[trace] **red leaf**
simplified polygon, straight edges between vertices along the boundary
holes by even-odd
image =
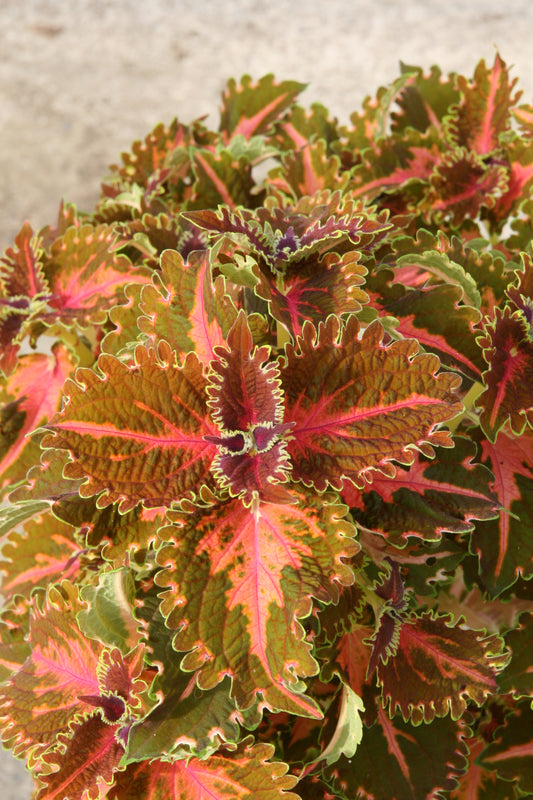
[[[68,734],[60,734],[58,738],[58,748],[49,754],[45,755],[36,775],[44,784],[35,795],[36,800],[75,800],[98,800],[105,795],[101,794],[112,783],[125,749],[116,739],[116,727],[108,724],[101,719],[99,715],[93,715],[88,719],[74,725]],[[55,769],[53,773],[47,773],[50,768]]]
[[[219,436],[207,435],[204,439],[219,446],[219,454],[212,465],[214,473],[223,487],[228,487],[232,496],[240,496],[248,505],[254,497],[265,500],[276,501],[291,500],[284,489],[276,485],[285,482],[290,468],[284,442],[280,441],[289,426],[283,425],[283,407],[277,363],[267,361],[270,351],[268,347],[253,348],[253,339],[242,310],[228,335],[228,347],[216,347],[217,359],[211,362],[211,383],[207,390],[211,398],[208,403],[213,409],[212,418],[222,430]]]

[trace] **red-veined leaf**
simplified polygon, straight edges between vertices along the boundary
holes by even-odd
[[[294,101],[300,92],[304,90],[307,85],[291,81],[284,81],[276,83],[273,75],[269,74],[262,77],[257,83],[253,83],[250,75],[243,75],[239,86],[234,79],[230,79],[222,95],[222,101],[220,128],[223,137],[226,142],[237,135],[242,135],[247,139],[259,134],[267,135],[274,123]]]
[[[139,268],[133,268],[128,258],[116,252],[116,233],[113,226],[104,224],[96,227],[89,225],[69,228],[62,237],[54,241],[51,250],[50,260],[45,263],[45,272],[51,287],[50,307],[57,310],[60,319],[68,323],[74,320],[83,321],[89,317],[93,323],[102,323],[106,316],[102,312],[113,304],[118,293],[128,283],[145,283],[149,280],[148,273]]]
[[[0,613],[0,681],[2,682],[10,678],[12,674],[20,668],[31,654],[31,650],[28,640],[31,601],[17,594],[11,601]]]
[[[267,744],[257,744],[251,748],[246,741],[235,752],[215,753],[205,760],[195,759],[171,761],[155,760],[129,765],[125,771],[117,774],[114,785],[107,796],[109,800],[185,800],[206,800],[210,798],[222,800],[299,800],[298,796],[289,790],[294,787],[297,780],[294,776],[287,775],[287,765],[281,762],[270,762],[274,747]]]
[[[169,169],[169,158],[177,148],[187,148],[194,143],[196,138],[201,137],[205,129],[200,120],[196,120],[190,125],[184,125],[174,118],[168,126],[158,123],[155,127],[144,139],[133,142],[131,152],[123,152],[121,156],[123,162],[121,166],[113,165],[110,171],[117,174],[130,183],[148,187],[154,180],[154,175],[159,176]],[[104,184],[104,191],[109,188]]]
[[[522,436],[517,437],[506,431],[500,431],[496,444],[484,439],[481,444],[483,454],[482,459],[495,475],[494,491],[501,505],[498,519],[477,524],[471,543],[471,551],[477,554],[480,562],[480,572],[483,585],[492,595],[497,595],[514,583],[520,575],[528,581],[533,575],[533,431],[527,429]]]
[[[424,348],[436,354],[444,365],[461,372],[474,380],[480,380],[482,370],[485,366],[481,349],[476,341],[475,325],[480,321],[481,316],[477,309],[461,304],[462,291],[459,287],[450,285],[435,285],[411,288],[402,285],[401,269],[395,277],[395,282],[389,284],[389,279],[393,279],[393,273],[388,270],[378,275],[379,300],[375,299],[373,303],[388,315],[392,315],[399,321],[394,326],[395,331],[405,338],[416,338]],[[416,262],[416,256],[412,256],[411,263]]]
[[[56,743],[56,737],[72,723],[88,716],[95,707],[99,708],[105,722],[116,723],[120,718],[129,719],[141,708],[140,694],[147,688],[142,672],[143,662],[143,647],[139,646],[123,657],[119,650],[106,648],[100,641],[85,636],[78,626],[76,616],[83,608],[74,585],[64,581],[61,585],[52,585],[42,603],[34,603],[31,613],[29,640],[31,653],[19,669],[5,682],[0,693],[0,712],[4,729],[4,742],[18,755],[34,749],[40,753]]]
[[[282,157],[282,166],[271,170],[268,177],[269,188],[297,198],[307,197],[326,189],[344,189],[349,182],[349,173],[342,170],[341,161],[337,155],[327,155],[327,144],[324,140],[306,141],[295,149],[286,151]]]
[[[162,610],[170,626],[178,629],[174,643],[177,650],[192,651],[183,661],[183,668],[189,671],[198,670],[200,688],[209,690],[229,674],[233,681],[232,692],[241,708],[246,709],[259,699],[267,707],[309,716],[321,716],[317,706],[302,691],[301,677],[316,674],[317,667],[299,619],[310,614],[313,596],[326,603],[337,600],[339,584],[349,584],[352,579],[351,569],[342,562],[356,551],[352,527],[344,517],[345,507],[337,505],[331,496],[297,495],[298,505],[259,504],[252,512],[236,500],[206,511],[172,517],[176,524],[158,532],[162,539],[171,542],[160,550],[157,561],[166,569],[157,576],[157,584],[168,589],[163,595]]]
[[[417,455],[409,469],[398,467],[394,477],[376,476],[366,491],[362,492],[347,481],[342,493],[343,498],[350,506],[355,519],[366,528],[378,532],[396,545],[402,547],[410,536],[420,537],[428,541],[439,540],[444,532],[465,533],[474,530],[474,520],[485,520],[497,517],[500,506],[499,501],[491,488],[493,477],[491,472],[481,465],[472,463],[476,453],[475,446],[467,439],[459,436],[454,438],[454,449],[440,449],[434,460],[429,461]]]
[[[5,561],[0,562],[0,571],[4,576],[1,583],[1,593],[6,600],[19,593],[29,596],[33,589],[39,587],[45,588],[48,584],[74,577],[80,568],[80,555],[82,548],[76,540],[74,528],[53,516],[50,510],[25,522],[23,529],[14,531],[2,546],[2,556]]]
[[[236,310],[229,298],[225,296],[225,282],[221,275],[213,282],[210,261],[212,257],[207,251],[191,254],[187,263],[176,250],[166,250],[161,257],[161,271],[153,275],[153,286],[143,287],[140,309],[143,313],[139,320],[139,329],[148,335],[154,344],[161,339],[165,339],[180,357],[193,349],[201,362],[207,365],[214,356],[214,347],[223,344],[228,331],[236,316]]]
[[[251,172],[251,164],[246,157],[237,158],[228,150],[213,151],[198,148],[193,151],[192,161],[195,178],[193,189],[194,200],[188,203],[189,208],[216,208],[220,203],[233,208],[241,205],[246,207],[251,204],[251,194],[254,184]]]
[[[488,695],[497,691],[496,674],[507,662],[507,653],[501,654],[502,641],[496,636],[485,637],[483,632],[463,628],[448,615],[436,616],[431,612],[425,612],[420,615],[405,618],[401,627],[396,654],[378,665],[378,675],[385,703],[390,701],[391,715],[399,708],[405,720],[410,719],[416,725],[450,713],[453,719],[459,719],[464,712],[470,699],[480,706]]]
[[[319,260],[312,257],[308,259],[296,270],[292,270],[285,278],[283,292],[278,288],[272,275],[261,274],[259,283],[255,288],[256,293],[268,302],[271,315],[282,323],[291,334],[294,339],[301,334],[303,324],[307,319],[316,325],[331,314],[341,317],[342,314],[359,311],[362,303],[368,301],[368,295],[359,287],[364,283],[365,267],[359,263],[360,256],[359,252],[350,252],[341,257],[329,252]]]
[[[57,410],[66,378],[71,374],[73,367],[71,356],[63,344],[55,344],[51,355],[39,354],[29,354],[21,357],[17,369],[8,379],[0,398],[5,402],[1,410],[2,426],[0,441],[0,473],[2,477],[1,486],[12,485],[24,478],[29,467],[38,461],[39,448],[27,436],[48,420]]]
[[[444,216],[449,217],[452,225],[460,225],[467,218],[475,219],[481,209],[491,209],[508,189],[508,172],[505,166],[497,163],[486,164],[483,157],[463,147],[458,147],[443,154],[429,178],[429,188],[423,204],[428,217],[438,220]]]
[[[522,701],[507,718],[504,726],[496,737],[495,741],[491,742],[479,757],[479,763],[487,769],[496,770],[499,776],[505,780],[516,782],[521,791],[526,795],[533,793],[533,741],[531,735],[533,728],[533,710],[531,706],[531,698]]]
[[[429,725],[413,726],[396,717],[391,721],[383,710],[378,707],[376,723],[364,729],[362,740],[354,756],[350,759],[343,757],[334,765],[326,770],[327,780],[334,790],[341,789],[345,794],[341,796],[363,800],[418,800],[437,797],[456,785],[456,777],[464,771],[466,750],[464,742],[465,730],[461,722],[455,722],[450,718],[436,719]]]
[[[160,343],[158,359],[154,352],[139,346],[136,350],[136,364],[128,367],[112,356],[101,356],[98,363],[102,377],[92,370],[82,369],[76,373],[77,382],[67,384],[68,402],[46,427],[55,432],[43,440],[43,446],[70,450],[75,461],[65,467],[65,474],[71,478],[88,478],[80,488],[80,494],[85,497],[103,493],[98,502],[100,507],[119,500],[121,514],[143,501],[149,506],[169,505],[175,500],[197,491],[210,480],[209,468],[215,452],[215,447],[204,440],[203,435],[216,432],[207,415],[205,383],[200,362],[193,353],[189,353],[181,367],[174,367],[172,351]]]
[[[359,486],[377,470],[391,477],[395,472],[392,460],[408,465],[414,462],[412,450],[417,449],[430,457],[434,453],[432,445],[450,446],[449,433],[436,427],[458,414],[462,408],[454,393],[459,383],[458,377],[444,373],[435,375],[440,364],[436,356],[417,353],[417,343],[412,341],[397,341],[385,347],[382,342],[383,332],[380,323],[372,323],[359,338],[359,322],[352,316],[343,329],[336,318],[331,317],[317,330],[307,322],[296,345],[288,344],[281,374],[286,400],[285,423],[294,423],[288,448],[293,464],[293,476],[321,491],[329,484],[339,490],[345,477]]]
[[[56,586],[51,587],[42,608],[34,605],[31,615],[31,623],[29,639],[31,654],[19,670],[3,685],[0,695],[1,714],[4,725],[4,742],[18,755],[34,745],[41,745],[43,749],[53,743],[58,733],[65,730],[69,723],[91,710],[91,706],[79,699],[80,695],[100,695],[97,673],[99,658],[104,647],[99,642],[85,638],[81,633],[76,622],[76,613],[82,608],[73,585],[63,583],[60,588]]]
[[[487,324],[484,335],[478,341],[484,349],[484,356],[490,368],[482,375],[486,388],[476,401],[481,410],[480,422],[487,436],[494,442],[499,431],[509,419],[513,433],[521,434],[528,423],[533,427],[533,342],[531,338],[530,327],[520,310],[514,311],[508,305],[502,310],[496,308],[494,322]]]
[[[519,99],[521,92],[513,96],[512,92],[517,82],[516,78],[510,81],[505,63],[497,53],[493,66],[488,69],[483,59],[477,64],[472,81],[468,81],[464,76],[457,76],[457,86],[461,93],[462,98],[455,113],[448,122],[449,127],[458,144],[466,146],[481,155],[486,155],[500,146],[500,136],[511,127],[511,109]]]
[[[97,713],[89,718],[74,724],[68,734],[60,734],[57,741],[58,747],[50,753],[45,755],[35,776],[44,784],[35,794],[36,800],[80,800],[99,800],[107,794],[106,790],[112,784],[124,751],[123,745],[116,738],[117,727],[105,722]]]
[[[289,265],[298,271],[302,262],[312,256],[320,256],[330,251],[338,253],[344,245],[356,245],[358,251],[367,254],[383,240],[392,226],[386,212],[376,212],[360,201],[355,201],[349,196],[343,197],[339,191],[326,190],[301,198],[288,208],[276,206],[260,208],[254,211],[246,209],[219,208],[217,212],[206,210],[185,213],[184,217],[201,228],[221,234],[238,234],[237,242],[242,246],[243,235],[248,241],[248,250],[257,257],[266,274],[285,273]]]
[[[500,226],[509,218],[512,213],[523,201],[528,199],[533,179],[533,150],[530,141],[517,137],[507,144],[505,151],[506,159],[508,163],[507,188],[495,201],[491,208],[487,213],[489,220]]]
[[[24,323],[31,315],[31,303],[32,299],[47,298],[49,291],[42,270],[42,241],[35,235],[30,225],[25,222],[15,239],[15,247],[7,249],[0,259],[0,368],[6,374],[11,373],[15,366],[21,338],[23,337]]]
[[[479,764],[479,757],[487,743],[481,738],[473,737],[465,741],[469,750],[467,772],[459,777],[458,786],[449,794],[450,800],[488,800],[515,800],[516,796],[512,784],[500,778],[496,772],[487,769]]]

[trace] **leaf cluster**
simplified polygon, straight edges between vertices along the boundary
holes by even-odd
[[[305,86],[268,77],[228,82],[216,131],[199,121],[159,125],[112,168],[92,213],[62,202],[56,224],[35,232],[27,222],[0,260],[0,461],[2,609],[0,613],[0,726],[3,744],[28,763],[38,800],[197,800],[208,797],[268,800],[519,798],[533,793],[532,699],[533,573],[533,108],[522,104],[504,61],[497,55],[491,67],[480,61],[472,78],[402,65],[400,77],[340,126],[319,103],[306,110],[296,99]]]

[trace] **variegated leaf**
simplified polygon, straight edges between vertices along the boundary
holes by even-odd
[[[291,505],[263,503],[253,510],[247,509],[237,500],[185,516],[173,517],[175,524],[160,531],[161,538],[170,542],[161,549],[157,560],[164,569],[157,577],[157,583],[168,590],[163,594],[162,610],[170,626],[177,629],[174,645],[180,651],[191,651],[183,660],[183,670],[198,671],[198,683],[201,689],[211,689],[227,675],[233,677],[232,693],[239,707],[247,709],[258,700],[268,707],[302,715],[321,716],[318,707],[303,691],[304,686],[299,679],[317,673],[317,666],[299,620],[310,615],[313,596],[326,603],[337,600],[339,584],[351,584],[353,574],[344,561],[358,549],[351,537],[354,531],[344,516],[344,507],[336,504],[333,497],[294,493],[298,503]]]
[[[412,723],[430,722],[436,717],[442,717],[450,713],[453,719],[459,719],[465,712],[469,700],[481,705],[489,695],[497,692],[496,674],[507,662],[508,655],[502,652],[502,641],[496,636],[485,637],[483,631],[474,631],[460,625],[448,616],[436,616],[431,611],[405,618],[399,633],[398,647],[394,655],[378,665],[378,677],[381,685],[384,702],[390,702],[390,711],[393,715],[399,708],[405,720],[411,719]]]
[[[117,739],[115,726],[108,725],[99,715],[94,715],[85,720],[74,724],[69,732],[59,734],[57,742],[58,748],[45,756],[39,770],[35,774],[42,783],[41,788],[36,791],[35,800],[74,800],[100,800],[108,787],[113,783],[114,775],[119,768],[121,757],[125,749]]]
[[[236,317],[236,310],[232,302],[225,294],[225,280],[221,275],[213,281],[211,263],[213,255],[207,252],[191,254],[187,263],[176,250],[166,250],[161,257],[161,271],[153,275],[153,286],[144,286],[140,307],[143,313],[139,320],[139,327],[155,345],[162,338],[169,343],[179,358],[193,349],[202,363],[207,365],[214,356],[214,347],[223,344],[228,331]]]
[[[486,325],[485,332],[479,341],[484,350],[484,355],[489,367],[483,376],[486,388],[477,400],[477,405],[482,409],[480,419],[484,432],[494,442],[498,433],[508,420],[514,433],[521,434],[528,423],[533,428],[533,343],[529,324],[520,311],[514,311],[507,305],[503,310],[495,309],[494,321]]]
[[[108,800],[137,800],[141,797],[145,800],[204,800],[211,798],[218,800],[247,800],[252,797],[256,800],[299,800],[298,796],[289,790],[295,786],[297,778],[287,774],[287,764],[268,760],[273,755],[273,746],[259,743],[252,748],[246,740],[235,752],[228,751],[213,754],[207,760],[195,759],[170,761],[157,759],[129,765],[126,770],[116,776],[115,783],[107,795]]]
[[[0,410],[1,420],[0,447],[0,488],[8,486],[12,487],[24,478],[28,469],[39,460],[39,447],[29,437],[39,426],[48,421],[58,408],[65,380],[71,373],[74,366],[71,356],[63,344],[55,344],[51,355],[39,354],[32,354],[21,356],[16,370],[8,379],[0,397],[4,404]]]
[[[432,457],[434,445],[450,446],[449,432],[437,428],[460,412],[461,406],[455,395],[459,378],[447,373],[436,374],[439,364],[437,357],[427,354],[417,355],[417,345],[412,341],[398,341],[386,346],[382,343],[383,331],[379,323],[373,323],[359,337],[359,323],[353,316],[344,327],[332,316],[317,330],[307,322],[296,346],[288,343],[281,375],[286,401],[285,421],[294,425],[288,447],[293,465],[293,476],[321,491],[328,485],[340,489],[345,478],[360,486],[378,471],[391,477],[396,473],[392,460],[408,466],[414,462],[413,448]]]
[[[520,575],[527,580],[533,576],[533,432],[529,428],[519,437],[500,430],[496,444],[485,439],[481,442],[482,460],[495,475],[493,490],[502,506],[496,520],[478,523],[469,548],[479,557],[479,568],[483,587],[494,596],[513,584]]]
[[[227,141],[239,134],[248,139],[259,134],[268,134],[276,121],[280,118],[285,110],[292,104],[299,93],[305,89],[305,84],[289,81],[276,82],[273,75],[269,74],[261,78],[258,82],[254,83],[249,75],[244,75],[239,84],[233,79],[229,81],[222,95],[222,102],[220,127],[224,140]]]
[[[205,381],[198,358],[190,352],[181,368],[174,366],[172,352],[160,344],[159,357],[152,351],[139,347],[136,351],[136,364],[128,367],[112,356],[102,355],[98,361],[101,377],[90,369],[80,369],[76,375],[76,382],[67,384],[68,402],[46,427],[55,433],[43,439],[43,446],[69,450],[74,462],[66,465],[65,474],[72,479],[87,478],[80,490],[80,495],[87,497],[103,493],[97,502],[100,507],[119,500],[121,514],[143,501],[148,506],[170,505],[173,501],[199,491],[202,486],[210,482],[209,469],[216,448],[204,440],[204,435],[216,433],[207,416]]]

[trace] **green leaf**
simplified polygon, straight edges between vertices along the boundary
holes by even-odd
[[[117,647],[125,654],[131,650],[137,643],[139,638],[138,623],[133,614],[133,608],[135,601],[135,588],[132,574],[125,568],[102,573],[97,585],[83,587],[80,592],[80,597],[87,607],[78,613],[77,618],[80,629],[85,635],[108,645]]]
[[[346,683],[342,685],[342,699],[336,728],[332,738],[317,760],[325,760],[328,766],[334,763],[343,755],[349,759],[353,757],[362,739],[363,729],[360,713],[364,711],[364,706],[362,700]]]
[[[130,730],[125,758],[122,763],[126,764],[151,758],[156,758],[165,753],[175,758],[188,758],[193,754],[204,758],[215,753],[223,742],[237,742],[239,738],[239,726],[236,721],[237,714],[235,705],[230,696],[230,679],[226,678],[217,686],[207,691],[201,691],[196,685],[196,676],[183,672],[170,643],[163,676],[156,678],[152,688],[154,698],[158,694],[164,699],[143,719],[133,724]]]
[[[407,255],[399,257],[397,264],[400,268],[404,266],[413,267],[429,276],[432,281],[436,279],[454,285],[459,286],[462,291],[462,299],[464,303],[479,309],[481,304],[481,295],[472,276],[467,273],[463,266],[453,261],[445,254],[430,250],[416,255]],[[438,307],[437,303],[433,304]]]

